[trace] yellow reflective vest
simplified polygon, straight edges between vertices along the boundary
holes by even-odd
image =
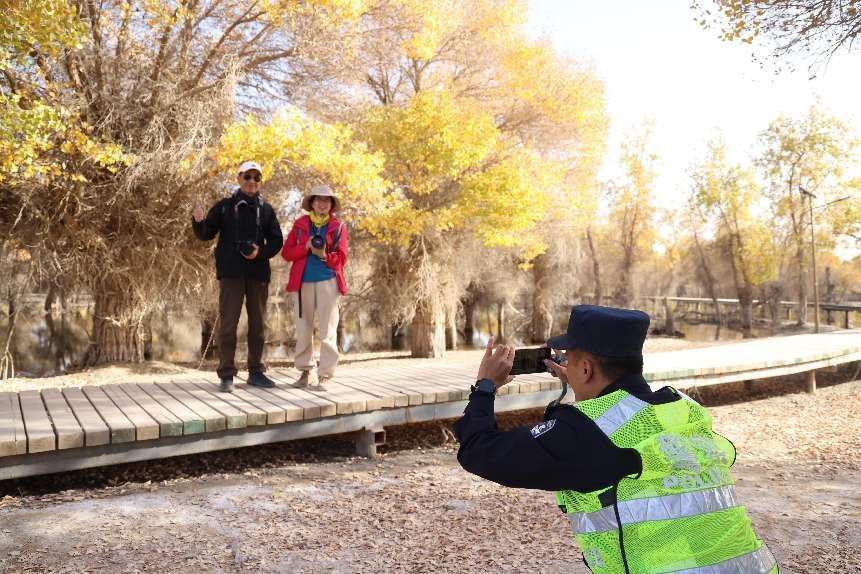
[[[735,459],[735,449],[727,439],[713,432],[711,417],[706,409],[682,393],[679,400],[663,404],[649,404],[622,389],[606,395],[577,403],[575,407],[591,419],[617,447],[637,449],[643,462],[640,475],[624,478],[613,487],[589,493],[568,490],[556,493],[557,501],[568,517],[587,564],[594,574],[771,574],[779,572],[777,563],[765,544],[757,538],[746,510],[738,501],[730,468]]]

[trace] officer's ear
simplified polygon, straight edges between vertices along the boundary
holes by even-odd
[[[568,363],[567,367],[569,376],[574,375],[580,380],[585,383],[590,382],[594,373],[595,365],[593,357],[587,353],[577,350],[573,351],[568,351],[567,355]]]
[[[593,376],[595,373],[595,363],[593,358],[588,355],[584,355],[579,362],[580,363],[579,368],[582,369],[583,381],[587,383],[593,381]]]

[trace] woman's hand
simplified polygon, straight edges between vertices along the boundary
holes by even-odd
[[[311,247],[310,249],[311,253],[315,255],[319,258],[324,261],[326,260],[326,253],[325,248],[321,248],[317,249],[318,248]]]

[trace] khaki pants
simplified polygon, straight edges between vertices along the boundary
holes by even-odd
[[[291,293],[293,305],[297,341],[294,357],[296,368],[302,372],[315,368],[313,341],[314,318],[316,313],[319,321],[319,337],[321,342],[319,368],[319,377],[333,377],[339,358],[337,343],[337,328],[339,321],[339,294],[336,278],[320,282],[302,283],[301,290],[302,318],[299,317],[299,293],[295,292]]]
[[[247,336],[248,350],[247,360],[249,373],[258,373],[266,370],[262,360],[265,340],[265,316],[269,284],[249,279],[226,278],[219,280],[219,321],[218,338],[220,359],[217,373],[219,377],[231,377],[236,375],[235,356],[237,341],[237,327],[244,302],[248,320],[248,332]]]

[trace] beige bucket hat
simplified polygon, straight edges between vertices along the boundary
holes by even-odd
[[[315,196],[332,198],[332,207],[331,212],[334,213],[340,210],[340,202],[331,188],[326,185],[318,185],[313,187],[303,199],[301,206],[303,210],[310,212],[312,211],[311,202]]]

